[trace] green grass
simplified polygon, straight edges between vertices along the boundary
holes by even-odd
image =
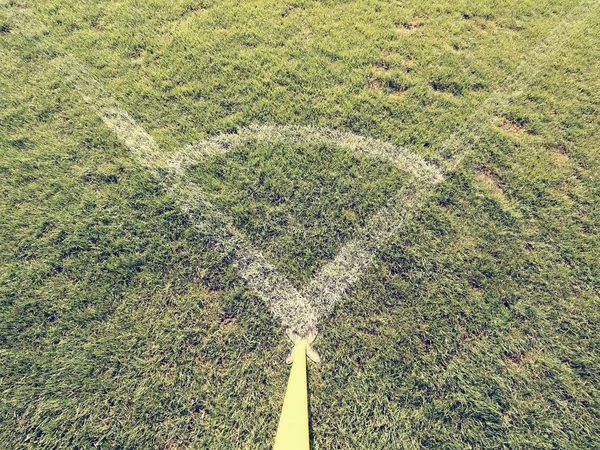
[[[8,12],[24,4],[44,23],[52,38],[83,62],[136,120],[170,153],[202,138],[251,124],[316,125],[353,132],[401,145],[420,155],[434,158],[443,142],[577,2],[540,1],[403,3],[372,1],[122,2],[39,0],[1,2],[0,21],[0,443],[7,448],[270,448],[289,371],[283,362],[290,346],[265,304],[241,281],[224,256],[193,228],[157,179],[143,169],[38,50],[49,44],[43,29],[36,30],[36,43],[24,38]],[[586,26],[481,137],[473,153],[441,185],[406,230],[384,247],[374,264],[328,318],[324,318],[316,345],[325,362],[309,366],[313,448],[600,448],[600,256],[600,155],[598,151],[600,99],[600,16],[596,10]],[[195,180],[299,287],[403,182],[402,176],[381,162],[330,148],[255,144],[195,167]]]
[[[402,186],[403,173],[380,161],[345,150],[330,148],[325,145],[312,146],[307,144],[268,144],[255,142],[245,147],[222,156],[215,156],[192,167],[190,179],[205,190],[208,200],[231,218],[234,225],[247,233],[255,247],[261,249],[280,270],[301,286],[309,281],[310,277],[324,262],[333,258],[341,246],[360,228],[364,226],[369,216],[385,205],[387,200]]]

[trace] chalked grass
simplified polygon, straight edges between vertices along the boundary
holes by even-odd
[[[595,13],[584,28],[484,132],[471,155],[439,185],[406,230],[384,247],[371,267],[322,323],[316,344],[324,363],[309,366],[313,448],[600,448],[599,266],[596,248],[600,248],[600,159],[598,155],[599,19]],[[283,362],[290,346],[265,303],[244,283],[223,254],[194,229],[156,176],[147,173],[30,42],[19,35],[17,24],[0,12],[0,148],[0,442],[10,448],[271,448],[288,372]],[[169,152],[212,135],[255,123],[321,125],[388,141],[422,155],[435,155],[438,147],[576,2],[451,2],[430,6],[369,2],[258,2],[206,3],[76,2],[39,1],[34,11],[144,128]],[[314,242],[260,219],[259,207],[276,212],[303,231],[306,209],[331,214],[332,228],[351,237],[384,197],[405,180],[384,164],[328,148],[268,144],[245,148],[192,173],[213,199],[227,208],[242,230],[261,244],[299,286],[309,274],[277,254],[277,243],[312,249],[315,255],[299,254],[313,271],[342,240],[314,249]],[[288,192],[282,176],[286,172],[298,192],[313,192],[320,176],[335,188],[303,203],[293,195],[280,205],[271,196]],[[251,164],[278,177],[262,188]],[[224,169],[222,187],[209,170]],[[310,163],[295,159],[302,151],[314,158]],[[266,154],[281,158],[272,167]],[[324,222],[322,239],[332,239]],[[342,209],[356,213],[353,223]]]

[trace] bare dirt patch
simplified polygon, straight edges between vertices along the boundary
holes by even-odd
[[[527,131],[523,123],[521,123],[515,120],[510,119],[503,117],[498,120],[497,126],[503,130],[515,134],[525,134]]]
[[[374,78],[370,80],[369,85],[370,88],[378,90],[382,90],[384,86],[383,87],[383,83],[380,79],[376,78]]]
[[[546,145],[546,149],[547,148],[552,162],[558,166],[563,166],[569,163],[570,158],[568,150],[564,145],[558,144]]]
[[[503,209],[509,212],[516,217],[520,217],[521,214],[516,206],[514,201],[511,200],[506,196],[502,187],[502,183],[492,174],[485,170],[480,172],[476,176],[476,180],[477,184],[491,195],[492,198],[499,202]]]
[[[302,28],[302,34],[305,40],[309,40],[312,39],[313,34],[311,28],[310,28],[306,25],[305,24]]]
[[[374,73],[378,75],[384,74],[385,73],[389,71],[389,64],[388,64],[384,62],[379,62],[375,64]]]
[[[396,32],[400,34],[407,34],[411,33],[420,28],[424,27],[424,22],[421,20],[416,18],[409,22],[403,22],[396,24]]]
[[[223,318],[221,322],[221,327],[224,331],[228,332],[232,332],[238,329],[239,329],[239,325],[237,322],[237,318],[235,317],[230,317],[226,315],[227,316]]]
[[[499,196],[504,196],[503,190],[497,180],[493,176],[493,175],[486,171],[478,173],[477,177],[480,182],[492,193]]]
[[[392,88],[389,95],[392,97],[397,97],[395,98],[403,97],[405,96],[408,90],[408,87],[402,86],[403,87]]]

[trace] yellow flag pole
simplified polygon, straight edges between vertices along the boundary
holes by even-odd
[[[310,450],[309,437],[308,406],[306,363],[307,341],[301,340],[297,342],[293,351],[293,362],[287,386],[283,405],[274,445],[273,450]]]

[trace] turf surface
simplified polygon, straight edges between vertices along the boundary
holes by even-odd
[[[196,232],[157,179],[142,168],[47,60],[50,38],[79,59],[168,153],[208,136],[253,124],[314,125],[350,131],[397,144],[425,157],[435,157],[443,141],[457,128],[577,2],[573,1],[446,2],[314,1],[207,2],[3,0],[0,15],[0,443],[7,448],[270,448],[289,370],[282,362],[290,346],[268,309],[229,266],[226,257]],[[598,149],[600,98],[600,15],[596,9],[581,31],[479,138],[473,153],[443,182],[407,229],[390,242],[332,315],[322,321],[317,346],[325,362],[309,367],[313,448],[600,448],[600,155]],[[196,169],[197,180],[249,236],[300,287],[402,182],[402,176],[383,163],[328,148],[256,145],[215,159]],[[12,12],[37,16],[33,39],[24,37]],[[315,212],[327,218],[310,227]]]
[[[342,244],[364,225],[370,214],[377,212],[402,185],[403,174],[389,165],[365,156],[360,156],[348,150],[339,150],[326,145],[292,144],[267,144],[254,142],[240,150],[207,159],[191,168],[190,180],[202,187],[209,201],[230,217],[234,225],[247,233],[256,248],[260,248],[281,271],[301,286],[309,281],[311,275],[326,261],[334,257]]]

